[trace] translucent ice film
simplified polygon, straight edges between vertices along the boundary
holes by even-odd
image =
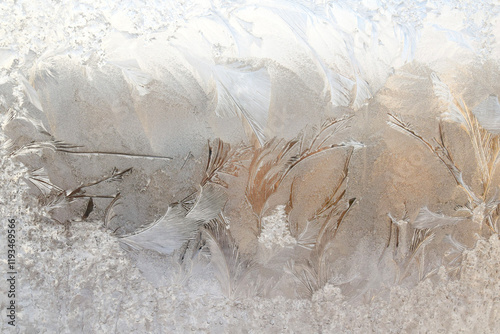
[[[128,0],[22,1],[7,0],[0,3],[0,43],[1,245],[0,265],[6,277],[1,293],[2,333],[428,333],[500,333],[500,83],[500,4],[493,0],[367,0],[307,1],[303,0],[179,1]]]

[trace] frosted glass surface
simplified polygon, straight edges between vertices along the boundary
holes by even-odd
[[[284,332],[500,332],[500,262],[500,102],[500,5],[495,1],[107,1],[46,1],[5,1],[0,4],[0,108],[2,156],[1,220],[16,218],[17,313],[16,326],[3,322],[2,332],[37,333],[63,333]],[[1,309],[8,308],[11,298],[4,292],[0,298]],[[4,225],[0,245],[7,249],[8,225]],[[7,251],[0,262],[7,273]]]

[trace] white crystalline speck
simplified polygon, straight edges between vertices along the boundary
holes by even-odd
[[[262,220],[262,230],[261,234],[258,239],[266,248],[271,248],[276,245],[281,247],[285,247],[296,243],[296,239],[291,236],[288,225],[288,219],[286,214],[284,205],[278,205],[275,209],[272,215],[264,217]]]
[[[484,219],[484,213],[486,208],[486,204],[483,202],[475,208],[474,208],[472,217],[473,223],[481,225],[483,223]]]

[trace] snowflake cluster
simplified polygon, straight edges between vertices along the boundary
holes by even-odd
[[[270,249],[277,245],[281,247],[285,247],[296,243],[296,240],[291,236],[288,224],[288,220],[285,211],[285,205],[278,205],[275,209],[273,214],[262,219],[262,231],[258,239],[265,247]]]

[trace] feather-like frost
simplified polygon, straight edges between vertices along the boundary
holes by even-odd
[[[484,188],[483,197],[488,195],[496,165],[497,158],[500,153],[500,134],[494,134],[485,129],[482,124],[473,111],[471,111],[463,101],[458,102],[452,95],[448,87],[438,79],[433,72],[432,78],[436,93],[441,100],[447,103],[448,107],[448,112],[442,114],[442,117],[460,123],[467,133],[471,141],[477,163],[481,173],[481,178]],[[498,110],[494,110],[498,104],[498,100],[490,99],[484,102],[479,110],[479,114],[483,119],[483,123],[492,122],[490,129],[496,129],[499,117]],[[441,150],[446,151],[444,144],[442,130],[441,133]],[[480,202],[484,202],[484,198],[481,200],[476,200],[476,205]]]
[[[208,157],[207,164],[205,170],[205,174],[202,180],[201,185],[203,186],[208,183],[214,183],[226,188],[227,188],[227,184],[219,178],[219,173],[224,172],[224,169],[228,163],[228,160],[232,157],[234,153],[231,149],[230,144],[225,143],[218,138],[212,143],[208,142]]]
[[[270,105],[270,93],[271,87],[269,74],[265,68],[261,68],[257,70],[253,70],[239,62],[228,65],[215,65],[213,69],[217,92],[217,106],[215,111],[217,115],[221,117],[234,116],[238,115],[243,117],[248,123],[262,146],[267,139],[264,132],[267,122],[269,105]]]
[[[43,108],[42,106],[37,92],[35,89],[28,81],[24,76],[20,74],[19,76],[20,80],[23,85],[26,95],[27,95],[30,102],[32,104],[38,109],[43,112]]]
[[[41,155],[43,149],[48,149],[54,151],[52,152],[61,151],[66,152],[78,148],[82,146],[73,145],[62,141],[54,140],[48,141],[32,142],[15,149],[14,147],[14,143],[10,142],[5,146],[8,150],[10,156],[21,156],[33,153]]]
[[[187,213],[186,218],[188,219],[210,221],[208,220],[214,219],[218,216],[227,201],[227,194],[220,186],[213,184],[208,183],[203,187],[201,188],[195,203],[191,210]]]
[[[48,195],[53,191],[60,192],[64,191],[62,189],[55,185],[51,183],[47,173],[45,169],[44,168],[40,168],[36,170],[35,170],[28,175],[28,180],[36,186],[40,191],[44,195]]]
[[[203,232],[208,247],[210,251],[210,255],[211,263],[214,267],[216,276],[220,283],[222,291],[226,296],[231,297],[238,293],[239,288],[244,281],[244,278],[252,267],[252,263],[241,256],[237,245],[225,223],[222,218],[218,218],[211,221],[206,227]]]
[[[446,234],[443,240],[447,242],[454,247],[454,252],[462,253],[464,251],[468,249],[468,247],[457,240],[450,234]]]
[[[409,249],[409,253],[405,260],[400,265],[400,271],[399,282],[400,282],[407,277],[408,271],[413,261],[420,255],[421,257],[419,264],[419,278],[422,279],[424,275],[424,270],[425,248],[427,246],[434,240],[436,234],[429,229],[414,229]]]
[[[364,80],[358,75],[356,75],[356,81],[354,86],[353,87],[351,95],[353,96],[351,100],[351,106],[356,110],[360,109],[362,106],[366,104],[368,99],[372,98],[372,94],[370,89],[368,83]]]
[[[35,153],[41,155],[43,149],[49,149],[56,152],[86,156],[118,156],[126,158],[143,159],[154,160],[152,159],[172,160],[171,157],[142,154],[120,152],[98,151],[88,151],[78,150],[83,148],[83,146],[70,144],[57,140],[32,142],[15,149],[15,144],[11,141],[3,145],[3,149],[9,152],[8,155],[13,156],[26,155],[31,153]]]
[[[456,101],[450,90],[448,86],[440,80],[436,73],[432,73],[431,76],[434,92],[446,109],[441,116],[444,120],[447,120],[459,123],[465,126],[466,122],[463,116],[456,104]]]
[[[298,143],[296,140],[288,142],[281,140],[273,139],[260,148],[255,151],[249,167],[249,177],[247,187],[245,194],[247,200],[250,204],[255,214],[261,216],[264,210],[268,199],[277,191],[283,180],[285,172],[290,166],[289,162],[293,154]]]
[[[187,241],[195,237],[203,221],[186,218],[186,210],[180,205],[168,207],[166,214],[147,228],[133,235],[122,237],[120,241],[136,250],[141,248],[152,250],[165,254],[170,254],[181,246]]]
[[[430,229],[443,226],[456,225],[456,224],[465,220],[465,218],[461,217],[452,217],[430,211],[427,207],[421,208],[417,217],[413,223],[412,222],[412,227],[418,229]]]
[[[217,218],[227,200],[227,196],[224,190],[219,186],[212,184],[207,184],[201,188],[193,206],[192,206],[188,212],[182,204],[170,206],[164,216],[145,229],[132,235],[123,237],[121,241],[135,249],[141,248],[153,250],[165,254],[169,254],[180,247],[186,242],[195,237],[203,223],[211,220]],[[112,219],[112,214],[111,209],[106,213],[110,215],[109,220]],[[116,202],[117,196],[112,203]]]
[[[298,236],[297,239],[297,245],[308,250],[312,250],[314,247],[316,243],[316,239],[319,232],[320,226],[320,225],[314,222],[308,221],[306,221],[306,225]]]
[[[391,120],[386,123],[392,128],[419,141],[423,144],[437,157],[441,160],[441,161],[448,169],[458,185],[462,187],[467,194],[471,202],[478,203],[482,200],[477,196],[469,185],[464,181],[462,172],[456,165],[453,160],[453,159],[444,142],[444,136],[443,129],[440,125],[440,138],[433,141],[437,146],[432,145],[432,144],[416,132],[411,128],[410,124],[406,123],[400,118],[394,115],[388,114]]]
[[[38,57],[35,59],[33,64],[29,71],[29,75],[30,83],[37,89],[43,88],[48,85],[57,84],[57,79],[58,75],[55,69],[55,58],[62,55],[67,53],[69,51],[63,47],[57,47],[55,48],[49,48],[45,51]]]
[[[338,106],[348,106],[351,99],[351,90],[356,87],[354,81],[341,74],[334,71],[329,67],[319,54],[317,49],[309,43],[309,34],[314,32],[309,28],[320,24],[317,15],[306,7],[300,4],[283,1],[268,9],[281,19],[288,27],[300,44],[311,53],[312,58],[325,76],[327,84],[326,89],[330,89],[330,98],[333,105]],[[325,24],[326,20],[321,23]],[[361,103],[358,100],[358,105]]]
[[[483,128],[488,131],[494,134],[500,134],[500,104],[497,95],[490,95],[476,107],[472,111],[476,117]]]
[[[114,209],[115,207],[121,203],[119,201],[121,197],[120,193],[117,193],[113,199],[108,205],[105,210],[104,219],[104,226],[110,229],[110,225],[114,218],[115,219],[117,215]]]
[[[141,69],[136,59],[130,59],[122,61],[110,61],[110,63],[116,66],[121,69],[125,79],[128,83],[138,91],[141,96],[145,95],[150,92],[146,86],[150,83],[152,79],[151,75],[141,70]]]
[[[16,52],[11,49],[6,48],[1,46],[0,51],[0,69],[4,68],[6,69],[10,68],[12,64],[16,58]]]
[[[311,296],[316,291],[324,286],[328,282],[331,277],[331,269],[328,257],[331,248],[334,244],[335,238],[345,218],[352,208],[355,202],[355,197],[346,202],[336,203],[335,207],[331,208],[332,214],[323,219],[321,223],[317,221],[311,232],[308,236],[304,236],[306,244],[300,246],[311,250],[310,256],[305,262],[299,263],[292,261],[288,261],[288,270],[292,273],[296,280],[300,282],[306,289]],[[344,198],[344,191],[340,197]],[[312,233],[316,232],[313,239]]]
[[[15,115],[14,113],[13,118],[14,118],[19,121],[20,120],[29,123],[33,126],[41,133],[50,136],[50,134],[45,126],[42,121],[30,115],[23,116]]]

